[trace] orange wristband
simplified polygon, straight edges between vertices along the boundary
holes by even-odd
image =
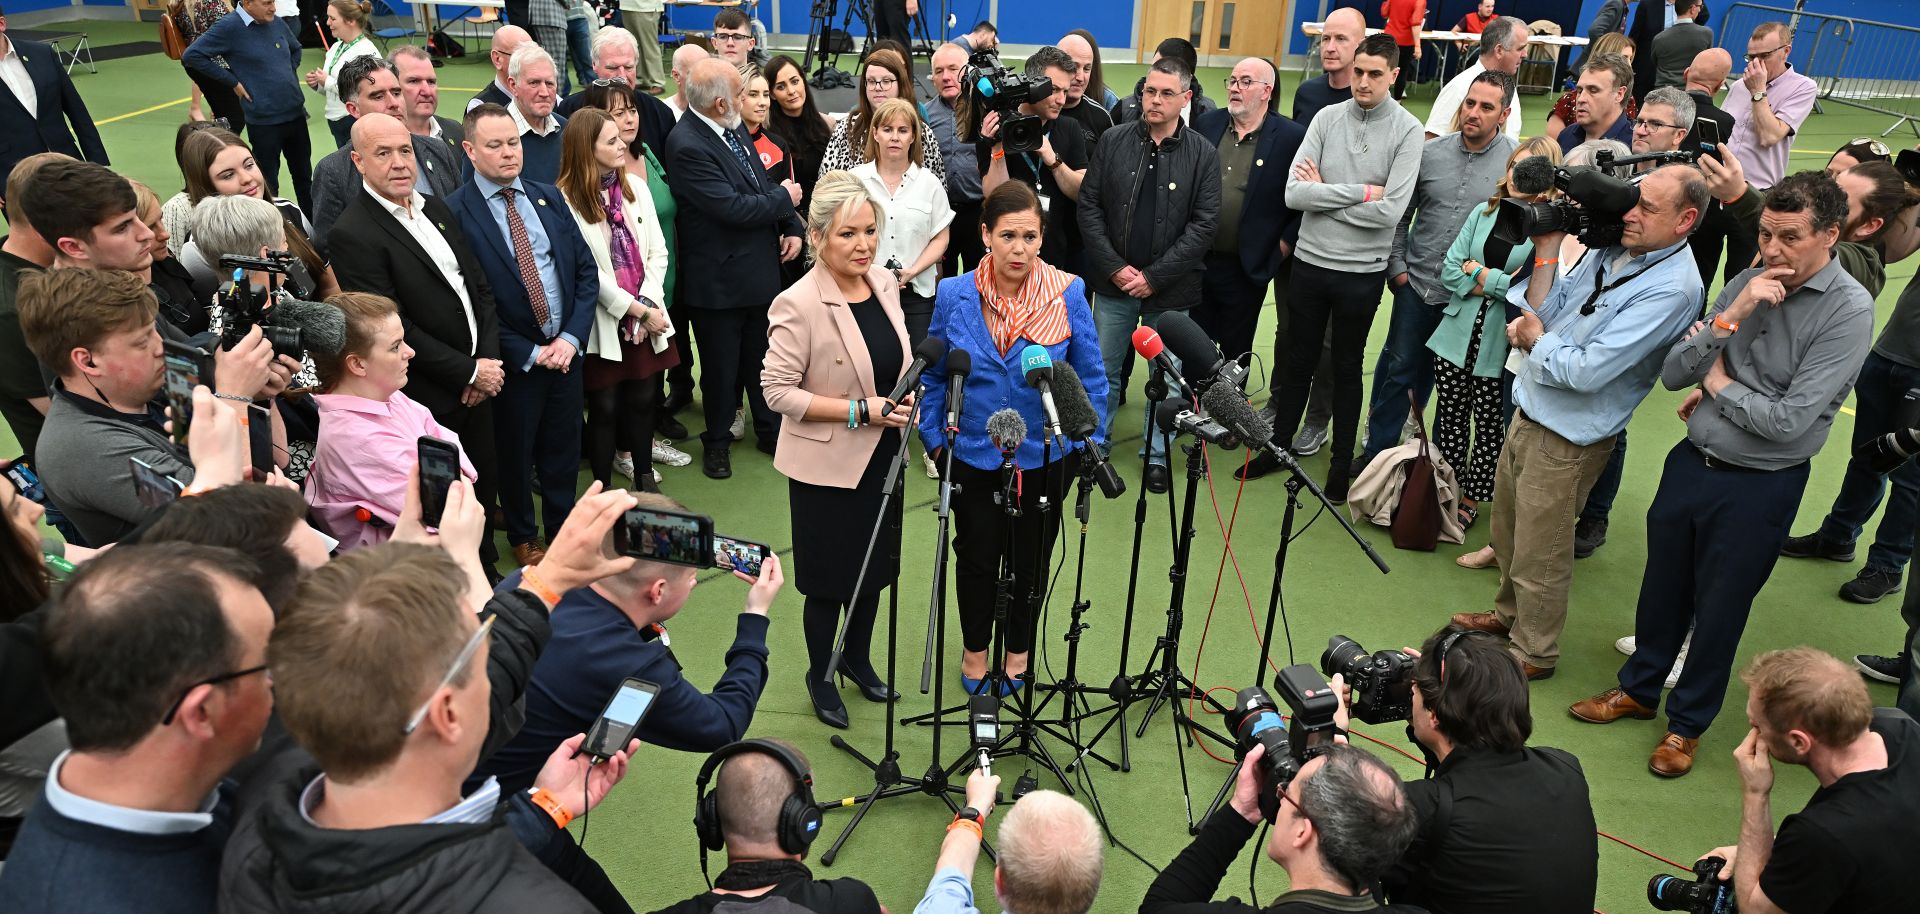
[[[1534,263],[1535,268],[1556,264],[1560,261],[1557,257],[1549,259],[1543,258],[1535,258]]]
[[[984,841],[984,833],[980,824],[976,820],[957,818],[945,829],[949,832],[959,829],[971,831],[977,840]]]
[[[538,788],[534,788],[529,791],[528,795],[531,802],[546,812],[553,820],[558,828],[565,829],[570,822],[573,816],[561,803],[546,790]]]
[[[561,597],[544,583],[540,578],[533,567],[528,567],[522,570],[521,588],[526,590],[533,594],[543,602],[550,611],[560,602]]]
[[[1000,160],[1005,158],[1005,152],[1003,148],[995,147],[990,155],[993,160]]]

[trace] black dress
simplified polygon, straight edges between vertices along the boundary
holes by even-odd
[[[816,485],[789,479],[789,491],[795,586],[804,596],[851,600],[874,521],[879,513],[885,474],[900,445],[900,429],[885,429],[856,488],[848,489]],[[896,332],[878,300],[871,297],[848,306],[857,324],[871,360],[872,375],[881,386],[889,389],[905,365]],[[892,521],[884,528],[861,590],[874,593],[892,581],[896,575],[901,499],[897,493],[888,507]]]

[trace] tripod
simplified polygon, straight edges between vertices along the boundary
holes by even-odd
[[[809,36],[801,67],[803,72],[812,71],[811,82],[815,88],[854,87],[853,77],[837,67],[839,56],[852,50],[849,26],[857,19],[868,34],[865,44],[870,45],[873,18],[865,0],[848,0],[844,13],[839,10],[838,0],[815,0],[810,11]],[[832,25],[836,15],[840,15],[840,27],[836,30]],[[866,48],[863,44],[862,58]]]
[[[938,729],[935,733],[934,764],[923,777],[917,778],[901,774],[893,726],[885,727],[884,748],[879,762],[874,761],[837,735],[830,738],[831,745],[848,753],[874,773],[874,788],[868,794],[851,798],[833,809],[856,804],[854,815],[821,859],[823,865],[831,866],[842,847],[876,802],[883,799],[924,792],[939,797],[957,814],[959,809],[948,793],[964,793],[964,788],[950,783],[944,770],[938,767]],[[903,481],[902,472],[909,449],[912,429],[916,427],[922,390],[916,389],[914,404],[900,436],[900,444],[889,465],[882,491],[882,503],[852,593],[860,595],[883,527],[892,526],[892,547],[897,580],[888,588],[888,647],[886,681],[889,688],[896,679],[897,653],[899,533],[900,515],[893,507]],[[842,660],[851,611],[850,603],[824,676],[830,685]],[[940,524],[940,556],[936,558],[935,587],[939,587],[944,575],[944,554],[947,531],[946,516],[942,513]],[[943,482],[942,506],[944,510],[946,486]]]

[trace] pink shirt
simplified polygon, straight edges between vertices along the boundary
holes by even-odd
[[[1721,108],[1734,119],[1735,127],[1727,141],[1731,150],[1741,163],[1747,179],[1756,189],[1766,191],[1785,176],[1794,139],[1812,110],[1818,94],[1817,83],[1789,66],[1767,85],[1767,101],[1776,117],[1788,124],[1791,130],[1787,136],[1771,147],[1761,146],[1753,121],[1751,91],[1738,79],[1730,80],[1726,99]]]
[[[318,526],[340,541],[340,552],[387,541],[404,505],[409,473],[418,460],[418,437],[431,436],[459,445],[458,437],[438,424],[427,409],[397,391],[385,402],[338,394],[314,395],[321,416],[315,454],[303,490]],[[461,459],[463,474],[470,483],[478,476],[463,451]],[[380,523],[362,522],[355,514],[363,507]]]

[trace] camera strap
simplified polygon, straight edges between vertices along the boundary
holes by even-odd
[[[1643,268],[1634,272],[1618,278],[1602,287],[1606,264],[1603,262],[1596,267],[1594,277],[1594,291],[1580,309],[1581,316],[1591,316],[1597,308],[1598,298],[1645,274],[1682,250],[1688,249],[1689,245],[1682,243]]]

